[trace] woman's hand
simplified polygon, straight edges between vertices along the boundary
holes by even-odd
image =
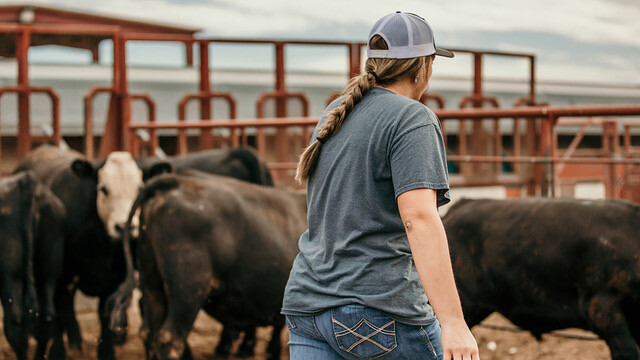
[[[464,321],[459,321],[455,323],[441,323],[442,343],[444,358],[444,360],[480,360],[479,353],[477,344],[467,325]]]

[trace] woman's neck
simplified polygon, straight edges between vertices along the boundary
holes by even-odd
[[[404,78],[397,81],[392,84],[386,85],[375,85],[388,90],[400,95],[408,97],[415,100],[419,100],[422,95],[426,89],[426,86],[423,88],[420,83],[416,83],[408,78]]]

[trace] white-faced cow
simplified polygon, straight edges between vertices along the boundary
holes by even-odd
[[[102,161],[87,161],[79,153],[62,150],[48,146],[43,146],[33,150],[19,165],[15,171],[33,170],[37,178],[52,190],[60,199],[67,210],[63,272],[56,293],[56,307],[58,311],[58,319],[50,354],[50,359],[65,359],[66,353],[62,335],[66,332],[70,346],[80,347],[82,341],[73,310],[73,300],[76,289],[80,288],[85,295],[99,297],[99,311],[101,326],[101,334],[98,347],[98,356],[100,360],[115,359],[114,344],[125,339],[119,338],[109,329],[109,312],[105,307],[105,300],[114,292],[125,277],[125,263],[121,244],[117,241],[136,195],[144,180],[171,169],[170,162],[151,159],[135,160],[127,153],[117,152]],[[242,170],[241,176],[259,174],[261,170],[244,170],[236,164],[246,164],[254,152],[247,149],[218,150],[210,161],[219,163],[218,167],[206,163],[209,169],[216,169],[220,174],[234,176],[237,169]],[[267,169],[256,157],[251,164]],[[122,316],[121,323],[126,324],[126,316]],[[188,166],[188,161],[183,161],[184,166]]]
[[[520,199],[507,201],[491,200],[463,200],[453,206],[443,219],[452,252],[453,264],[467,323],[472,327],[494,311],[500,312],[519,327],[529,331],[540,340],[542,333],[569,327],[580,328],[594,332],[608,343],[613,360],[640,360],[638,346],[640,339],[640,206],[619,200],[592,201],[571,199]]]
[[[198,312],[201,308],[220,321],[240,328],[273,325],[275,329],[267,351],[272,359],[280,359],[280,331],[284,324],[284,318],[279,314],[284,289],[293,260],[298,251],[297,244],[298,238],[306,229],[306,195],[280,189],[258,186],[233,179],[216,176],[187,177],[167,173],[151,180],[145,185],[133,207],[140,207],[141,234],[136,247],[140,266],[140,286],[143,294],[144,320],[149,332],[144,340],[153,359],[191,359],[191,354],[186,339]],[[125,312],[128,302],[121,299],[130,295],[133,285],[132,265],[130,263],[127,285],[119,289],[114,314]]]

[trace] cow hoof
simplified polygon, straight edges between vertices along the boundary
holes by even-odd
[[[227,352],[226,354],[221,352],[215,352],[214,355],[213,359],[216,360],[225,360],[229,359],[229,355],[230,356]]]
[[[68,334],[68,341],[69,347],[80,352],[82,351],[82,338],[79,336],[75,336],[71,334]]]
[[[104,347],[99,346],[98,351],[98,360],[116,360],[115,353],[113,347],[108,347],[104,346]]]
[[[115,332],[114,335],[114,344],[119,346],[124,344],[127,340],[127,335],[126,331],[121,331],[123,332]]]
[[[241,348],[236,352],[235,357],[242,359],[253,359],[254,355],[253,349],[243,349]]]
[[[65,360],[66,358],[66,351],[63,343],[55,341],[54,342],[51,347],[49,354],[49,358],[47,359],[54,360]]]

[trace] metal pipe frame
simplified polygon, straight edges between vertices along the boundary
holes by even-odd
[[[513,162],[537,164],[555,164],[559,162],[565,163],[584,164],[640,164],[640,159],[607,158],[588,157],[574,158],[568,158],[556,156],[544,157],[534,156],[528,157],[524,156],[507,156],[501,157],[468,155],[464,156],[458,155],[449,155],[446,160],[455,161],[459,161],[481,163],[487,162],[490,163]]]
[[[153,99],[147,94],[128,94],[126,101],[129,103],[136,100],[141,101],[147,106],[148,123],[155,123],[156,119],[156,105]],[[156,149],[159,144],[159,140],[157,136],[157,130],[153,129],[149,129],[149,138],[148,142],[142,142],[148,144],[152,156],[156,156]],[[131,154],[135,157],[139,156],[139,151],[138,142],[136,142],[136,146],[131,148],[132,149]],[[131,143],[132,141],[131,139],[137,138],[136,134],[132,134],[129,138]]]
[[[309,113],[310,103],[307,97],[304,93],[298,92],[274,91],[276,92],[263,93],[256,102],[256,115],[258,119],[264,119],[264,107],[269,99],[274,99],[276,102],[276,118],[282,118],[286,117],[286,104],[289,99],[297,99],[302,102],[302,117],[308,117]],[[288,135],[285,129],[279,128],[276,135],[280,141],[276,145],[276,151],[278,159],[283,162],[287,158],[288,150]],[[263,158],[266,157],[266,143],[263,130],[259,127],[257,136],[258,152]],[[308,133],[309,127],[304,127],[304,134]]]
[[[291,40],[256,39],[220,38],[201,38],[194,41],[200,46],[201,90],[205,90],[210,87],[201,84],[209,82],[209,59],[208,45],[216,43],[255,44],[269,44],[275,46],[276,60],[275,78],[276,76],[275,91],[286,92],[285,86],[284,49],[285,45],[339,46],[344,46],[348,47],[349,67],[349,76],[352,77],[360,73],[361,65],[361,49],[368,44],[360,42]],[[482,96],[482,61],[484,56],[518,57],[528,59],[530,64],[529,81],[529,97],[525,99],[527,104],[535,103],[535,55],[527,53],[471,50],[467,49],[452,48],[453,52],[473,54],[474,60],[474,91],[472,95],[474,101]],[[194,43],[193,38],[189,36],[179,35],[143,34],[130,33],[123,36],[123,41],[178,41],[187,44]],[[282,117],[285,112],[283,103],[278,99],[277,110],[278,117]],[[205,66],[207,71],[203,71]]]
[[[586,122],[577,125],[582,125],[579,131],[574,137],[572,141],[562,156],[563,159],[568,159],[571,157],[578,147],[585,134],[587,129],[594,124],[596,120],[593,118],[589,118]],[[558,176],[561,174],[565,166],[565,162],[561,162],[556,165],[555,173],[556,172]],[[563,121],[559,121],[558,125],[562,125],[567,124]],[[557,142],[557,133],[555,138]]]
[[[209,118],[211,118],[211,112],[210,101],[215,98],[226,100],[229,107],[229,118],[233,121],[237,116],[237,102],[230,92],[212,92],[208,90],[195,94],[187,94],[182,97],[178,105],[178,117],[179,121],[186,121],[186,107],[189,101],[200,99],[201,109],[201,118],[205,116],[206,114],[202,112],[204,108],[208,113]],[[201,136],[206,133],[211,134],[212,128],[201,128],[200,146],[201,150],[213,147],[213,139],[209,136]],[[178,154],[187,154],[187,135],[186,130],[180,130],[178,136]],[[235,147],[239,146],[239,142],[236,135],[236,130],[234,129],[231,137],[232,139],[232,146]],[[246,145],[246,136],[243,129],[242,131],[242,136]],[[201,106],[206,101],[206,106]],[[205,144],[201,143],[205,140]]]
[[[0,98],[7,93],[14,93],[18,95],[19,103],[22,98],[22,101],[29,100],[32,93],[42,93],[47,95],[51,99],[52,115],[51,124],[54,133],[50,136],[40,136],[36,137],[31,135],[30,122],[27,114],[27,127],[24,123],[19,127],[18,132],[19,147],[18,148],[18,157],[21,158],[25,156],[30,149],[33,141],[49,141],[55,146],[60,146],[61,141],[60,110],[60,99],[58,95],[52,87],[34,87],[26,85],[22,86],[4,87],[0,88]],[[25,109],[20,108],[19,111],[30,111],[29,106]],[[24,115],[19,115],[19,117]]]
[[[476,78],[474,84],[474,94],[462,98],[459,104],[460,109],[466,108],[470,105],[474,108],[482,108],[484,104],[488,104],[494,108],[501,108],[496,97],[482,95],[482,87],[481,78]],[[474,122],[472,140],[472,146],[474,154],[482,154],[485,137],[481,122]],[[494,143],[496,156],[502,151],[502,140],[501,138],[498,119],[494,119]],[[464,150],[460,155],[466,155],[466,121],[460,118],[459,125],[459,131],[465,134],[464,138],[465,144],[460,150]],[[480,170],[478,168],[472,169],[467,166],[461,166],[461,172],[467,176]],[[476,74],[481,74],[481,57],[475,53]],[[499,164],[496,164],[496,171],[499,171]]]
[[[486,118],[511,118],[544,119],[552,120],[555,127],[558,118],[565,117],[598,116],[640,116],[640,106],[631,105],[627,106],[601,106],[579,107],[530,107],[506,109],[488,109],[436,110],[435,112],[441,121],[465,119],[472,120],[482,120]],[[215,121],[208,120],[186,123],[129,124],[129,130],[148,128],[167,129],[212,127],[212,128],[269,127],[304,126],[314,126],[320,118],[314,117],[296,117],[283,119],[277,118],[249,119],[238,119],[222,121]]]
[[[517,163],[544,164],[549,165],[549,170],[546,176],[541,173],[535,175],[537,184],[541,184],[541,194],[555,196],[557,179],[557,173],[554,169],[557,163],[598,164],[608,164],[613,167],[617,164],[635,165],[640,164],[640,160],[633,159],[603,158],[569,158],[557,156],[556,128],[560,118],[569,117],[602,116],[640,116],[640,106],[603,106],[581,107],[559,107],[537,106],[508,109],[486,109],[436,110],[436,115],[443,121],[465,119],[475,121],[486,119],[498,119],[502,118],[525,119],[532,121],[541,121],[541,137],[536,156],[488,156],[452,155],[448,156],[448,160],[475,163],[483,162],[494,163],[510,162]],[[313,126],[317,124],[318,118],[301,117],[299,118],[284,118],[256,119],[216,121],[207,120],[187,123],[133,124],[129,127],[129,131],[142,128],[151,129],[227,128],[236,129],[256,128],[261,129],[267,127],[285,128],[292,126]],[[288,162],[279,162],[282,166],[270,164],[273,169],[289,169],[295,164]],[[572,123],[563,119],[562,124]]]
[[[631,128],[640,128],[640,124],[624,124],[623,143],[623,154],[625,158],[634,158],[634,154],[637,157],[640,153],[636,148],[635,152],[631,140]],[[637,169],[638,166],[632,167],[625,163],[623,172],[624,170],[623,182],[621,190],[621,194],[624,194],[625,199],[632,199],[633,196],[631,186],[631,175],[632,171]]]
[[[103,35],[111,38],[114,44],[114,50],[112,98],[109,106],[110,110],[99,154],[103,156],[111,151],[127,147],[129,133],[125,130],[131,119],[130,103],[126,101],[127,89],[125,45],[127,41],[175,41],[184,43],[187,49],[187,64],[192,64],[192,45],[197,43],[202,50],[212,43],[273,44],[276,48],[276,91],[285,92],[284,45],[343,46],[348,47],[349,69],[349,76],[352,77],[360,73],[361,65],[361,52],[366,43],[352,42],[328,41],[237,39],[197,39],[189,35],[178,35],[139,33],[123,33],[120,26],[75,24],[0,24],[0,32],[16,34],[18,67],[18,85],[28,85],[28,75],[27,54],[30,43],[30,34],[40,33],[55,34],[70,34]],[[530,54],[487,51],[477,51],[462,49],[451,49],[460,53],[470,53],[479,58],[485,55],[527,57],[531,60],[530,99],[535,99],[534,62],[535,56]],[[29,98],[19,94],[20,123],[18,132],[24,134],[29,124]],[[209,75],[209,56],[207,51],[201,51],[201,78],[200,91],[210,91]],[[201,115],[203,119],[210,118],[210,111],[202,100],[201,107]],[[284,107],[282,99],[278,99],[278,114],[284,114]],[[22,135],[18,142],[28,145],[29,139]],[[474,76],[474,83],[482,77],[478,71]],[[206,131],[202,140],[206,143]],[[88,154],[93,156],[93,147]],[[85,144],[85,150],[92,144]],[[24,156],[24,151],[18,151]]]
[[[113,87],[106,87],[101,86],[97,87],[90,87],[83,99],[84,107],[84,126],[85,130],[84,137],[84,155],[91,160],[95,157],[94,151],[95,145],[95,139],[93,133],[93,102],[96,96],[100,93],[109,93],[113,95],[116,91]]]
[[[100,25],[58,24],[0,24],[0,33],[16,33],[16,57],[18,64],[18,86],[29,88],[28,61],[27,55],[30,44],[30,34],[68,34],[101,35],[109,37],[114,40],[114,62],[113,67],[114,85],[114,89],[121,90],[117,85],[127,75],[123,74],[126,71],[121,60],[117,58],[118,48],[117,38],[121,31],[120,26]],[[29,112],[30,106],[28,93],[19,93],[19,97],[18,152],[19,157],[23,157],[30,148],[31,139],[29,134],[30,122],[30,116]],[[126,114],[117,114],[114,112],[111,117],[115,119],[120,119],[124,118]],[[123,131],[119,137],[126,136]],[[119,99],[115,99],[117,104]]]

